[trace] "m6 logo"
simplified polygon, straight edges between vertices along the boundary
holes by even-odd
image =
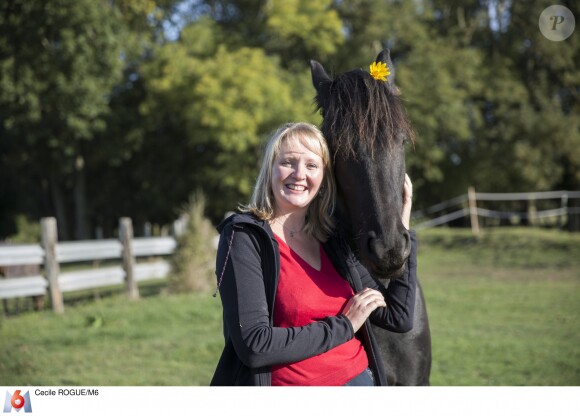
[[[30,397],[30,395],[28,391],[21,396],[21,390],[17,390],[11,395],[7,390],[3,412],[8,413],[14,409],[18,412],[23,408],[25,413],[31,413],[32,411]]]

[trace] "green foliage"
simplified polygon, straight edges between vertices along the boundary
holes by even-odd
[[[466,165],[459,166],[456,162],[460,152],[481,124],[481,117],[472,97],[480,95],[483,83],[481,72],[485,67],[481,51],[461,42],[459,36],[442,35],[440,26],[449,25],[450,21],[434,17],[441,11],[433,3],[395,2],[386,2],[378,0],[342,1],[337,6],[347,30],[348,35],[345,47],[340,51],[341,71],[357,67],[367,68],[381,48],[390,47],[396,74],[395,81],[402,93],[402,98],[417,135],[416,144],[408,149],[407,163],[418,198],[417,207],[428,201],[437,201],[464,191],[469,184],[469,178],[466,174],[459,175],[458,170],[467,170]],[[446,180],[452,174],[454,181]]]
[[[537,17],[550,2],[538,0],[524,4],[499,2],[505,9],[498,8],[501,29],[492,29],[489,15],[476,4],[447,6],[447,15],[436,24],[439,30],[444,29],[471,49],[477,49],[480,59],[479,69],[472,78],[480,77],[480,87],[470,89],[466,108],[476,117],[469,120],[469,140],[454,149],[457,163],[442,166],[446,177],[459,173],[480,191],[546,190],[557,188],[578,189],[580,127],[578,113],[580,109],[577,91],[580,85],[576,69],[580,53],[580,42],[572,38],[564,42],[552,42],[543,37],[537,26]],[[469,67],[465,60],[460,60],[454,66],[462,70]],[[457,77],[464,81],[463,73],[458,72]],[[445,191],[440,187],[436,187],[436,191]]]
[[[291,0],[281,1],[269,0],[264,8],[266,19],[266,35],[269,39],[264,46],[268,50],[281,56],[283,64],[297,60],[298,57],[309,58],[326,59],[337,51],[344,41],[344,35],[342,29],[342,23],[336,11],[330,8],[332,0],[313,1],[307,0]]]
[[[485,84],[480,109],[484,122],[474,141],[470,144],[472,154],[465,158],[472,166],[471,180],[480,190],[551,189],[558,187],[573,189],[578,188],[580,125],[578,120],[579,102],[575,92],[580,84],[576,70],[580,49],[578,40],[572,38],[564,42],[552,42],[543,37],[537,26],[537,16],[551,3],[543,1],[534,1],[524,7],[514,2],[509,11],[509,24],[502,33],[489,33],[476,44],[493,42],[491,49],[482,49],[487,63],[484,75]]]
[[[204,215],[205,205],[205,197],[199,192],[191,197],[189,202],[182,212],[181,218],[185,220],[186,226],[182,235],[177,236],[177,246],[171,260],[172,268],[172,274],[169,280],[169,290],[174,293],[191,292],[208,292],[215,284],[215,263],[216,251],[214,247],[214,240],[217,234],[210,221]]]
[[[308,59],[318,59],[334,74],[355,68],[366,69],[382,48],[390,47],[401,95],[417,133],[416,145],[409,148],[407,162],[414,184],[417,209],[463,193],[471,184],[479,191],[537,191],[557,188],[577,190],[580,186],[580,73],[580,42],[575,35],[560,43],[547,40],[538,29],[537,17],[550,0],[481,2],[446,0],[427,2],[388,0],[206,0],[191,2],[172,0],[52,0],[41,2],[17,0],[0,5],[0,164],[0,237],[15,233],[15,215],[23,213],[32,218],[55,214],[61,238],[88,237],[88,225],[101,227],[110,236],[119,216],[131,216],[138,229],[143,222],[169,223],[194,189],[204,189],[212,222],[248,199],[266,136],[282,122],[304,120],[320,124],[321,118],[314,111]]]
[[[266,55],[262,49],[249,47],[233,48],[224,43],[224,35],[211,20],[200,19],[184,29],[180,41],[159,47],[155,59],[143,67],[143,74],[149,95],[139,109],[159,138],[159,124],[170,134],[180,133],[180,152],[165,162],[175,164],[175,159],[186,158],[189,166],[182,172],[182,179],[189,189],[202,187],[208,196],[208,204],[215,220],[221,218],[226,211],[234,209],[239,201],[246,201],[251,191],[264,138],[279,125],[290,120],[314,120],[309,74],[305,69],[296,74],[282,69],[277,58]],[[184,195],[174,195],[178,199]],[[174,140],[167,136],[166,141]]]
[[[473,95],[479,94],[482,86],[480,75],[483,60],[479,52],[459,47],[442,40],[434,40],[428,44],[419,44],[409,53],[399,68],[400,75],[399,81],[409,116],[413,122],[418,138],[414,151],[409,153],[409,167],[414,173],[414,181],[419,193],[430,191],[426,184],[442,183],[451,169],[456,170],[459,166],[450,166],[451,158],[459,152],[467,141],[472,138],[473,129],[482,123],[476,106],[472,100]],[[457,179],[452,183],[444,182],[448,192],[452,195],[463,192],[467,184]],[[462,63],[461,69],[457,65],[458,61]]]
[[[12,1],[3,11],[0,24],[6,35],[0,43],[0,81],[3,87],[0,93],[0,105],[7,109],[3,123],[8,132],[29,133],[22,138],[32,144],[43,145],[50,149],[58,148],[65,154],[75,154],[74,140],[90,139],[94,131],[104,129],[102,114],[106,113],[108,104],[107,93],[119,78],[121,67],[119,41],[115,14],[100,1],[76,1],[52,1],[44,2]]]
[[[0,38],[0,108],[4,144],[10,151],[10,155],[1,155],[3,167],[2,180],[21,184],[16,194],[39,205],[50,198],[54,203],[44,214],[56,215],[59,219],[60,233],[63,238],[69,237],[66,225],[70,217],[76,217],[78,236],[83,237],[86,222],[84,175],[87,142],[91,141],[95,133],[106,129],[105,117],[109,110],[109,98],[112,87],[120,80],[122,65],[120,57],[122,37],[115,11],[103,0],[54,0],[43,2],[15,1],[3,2],[0,11],[0,28],[3,34]],[[65,207],[70,204],[74,206],[75,216],[70,215]],[[23,177],[20,171],[28,173]]]
[[[7,238],[9,242],[16,244],[38,244],[41,240],[41,234],[40,223],[37,221],[30,221],[23,215],[18,215],[16,218],[16,223],[17,233]]]
[[[417,132],[417,143],[408,153],[408,164],[418,198],[417,206],[435,203],[464,192],[468,185],[473,185],[479,190],[492,192],[542,190],[558,188],[575,189],[579,186],[580,108],[577,91],[580,85],[577,68],[580,51],[578,39],[572,37],[563,42],[550,42],[538,30],[537,17],[550,1],[536,1],[525,3],[499,1],[489,4],[473,1],[404,2],[375,0],[339,1],[336,6],[348,34],[344,47],[338,52],[340,71],[367,65],[384,45],[390,48],[406,108]],[[491,17],[490,6],[495,8],[496,17]]]

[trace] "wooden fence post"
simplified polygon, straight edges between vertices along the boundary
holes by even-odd
[[[477,209],[476,195],[474,187],[469,186],[468,191],[468,198],[470,215],[470,219],[472,232],[475,237],[479,236],[479,227]]]
[[[532,226],[534,226],[538,225],[536,201],[533,197],[529,197],[527,202],[528,202],[527,206],[528,224]]]
[[[64,313],[64,305],[61,291],[59,285],[59,280],[60,269],[57,257],[56,250],[58,241],[57,226],[56,219],[51,217],[41,219],[42,246],[44,250],[44,266],[45,276],[49,284],[49,290],[53,311],[58,314]]]
[[[119,237],[123,248],[122,252],[123,266],[125,273],[126,295],[131,299],[139,299],[139,292],[135,276],[135,261],[132,248],[133,230],[131,218],[124,217],[119,220]]]
[[[565,224],[564,217],[569,218],[568,209],[568,195],[569,194],[565,193],[561,195],[561,203],[560,207],[562,211],[562,213],[558,218],[558,224],[559,228],[564,229]]]

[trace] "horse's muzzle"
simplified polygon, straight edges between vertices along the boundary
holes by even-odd
[[[411,250],[411,239],[408,230],[404,229],[401,232],[389,239],[377,237],[376,233],[372,231],[368,233],[367,249],[369,266],[369,270],[378,277],[387,278],[396,278],[401,276],[405,265]]]

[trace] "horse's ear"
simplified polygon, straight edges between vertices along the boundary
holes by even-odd
[[[316,99],[319,105],[323,107],[327,100],[328,96],[330,92],[330,85],[332,84],[332,80],[326,72],[323,66],[318,62],[314,60],[311,60],[310,63],[311,68],[312,80],[314,86],[317,92],[317,96]]]
[[[389,68],[390,73],[391,74],[387,76],[387,80],[388,84],[392,87],[396,87],[394,85],[395,74],[395,70],[390,57],[390,53],[389,49],[383,49],[378,55],[376,59],[376,62],[381,62],[386,63],[388,68]]]

